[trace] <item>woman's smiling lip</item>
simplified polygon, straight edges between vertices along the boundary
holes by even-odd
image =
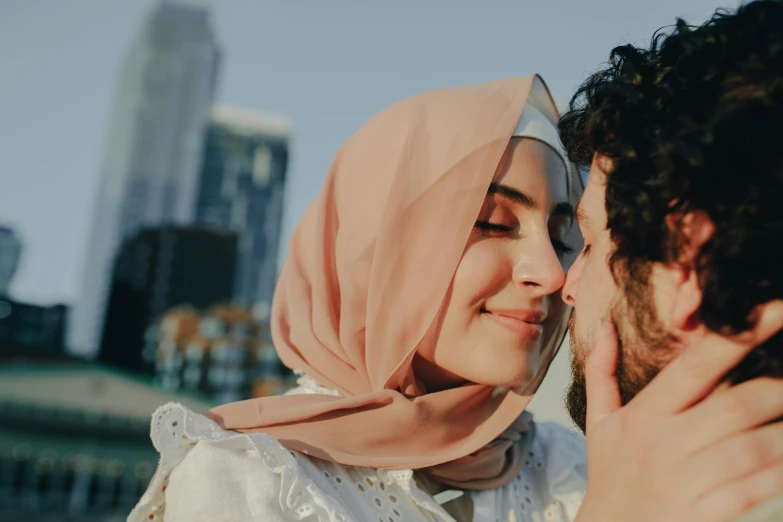
[[[541,336],[543,332],[543,323],[547,314],[543,312],[521,309],[482,309],[482,313],[486,315],[495,322],[517,334],[531,338],[537,338]]]

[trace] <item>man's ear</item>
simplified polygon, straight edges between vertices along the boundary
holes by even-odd
[[[705,212],[698,210],[683,213],[679,212],[672,213],[666,216],[666,224],[675,239],[675,246],[676,258],[672,260],[667,268],[673,270],[674,280],[674,298],[671,321],[674,328],[686,331],[691,331],[700,325],[698,313],[703,297],[703,293],[696,268],[702,246],[713,236],[716,227]]]

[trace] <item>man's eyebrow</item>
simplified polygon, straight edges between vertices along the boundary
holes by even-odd
[[[496,183],[491,183],[488,190],[488,194],[498,194],[512,201],[529,208],[537,208],[538,204],[532,197],[509,186]]]

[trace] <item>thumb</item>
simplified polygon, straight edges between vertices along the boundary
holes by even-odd
[[[614,327],[608,320],[604,320],[596,335],[595,345],[585,364],[585,381],[587,396],[587,432],[605,417],[622,407],[619,387],[617,381],[616,374],[618,355],[618,344],[617,335]]]

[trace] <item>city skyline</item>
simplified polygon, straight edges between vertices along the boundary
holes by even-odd
[[[200,171],[203,128],[214,96],[219,60],[219,50],[208,10],[164,1],[152,10],[142,26],[122,64],[101,167],[98,192],[83,272],[68,327],[67,344],[73,354],[92,357],[97,352],[103,331],[114,260],[120,244],[143,228],[173,224],[185,226],[194,223]]]
[[[295,222],[318,191],[336,149],[369,117],[394,101],[426,89],[540,72],[562,102],[616,44],[646,42],[655,30],[682,16],[690,22],[702,22],[716,7],[736,7],[738,1],[695,0],[686,4],[672,0],[654,3],[611,0],[588,3],[560,0],[533,6],[498,0],[485,8],[466,1],[419,3],[407,0],[381,8],[336,1],[324,8],[283,4],[198,2],[210,7],[224,56],[215,101],[286,116],[293,124],[294,143],[280,244],[282,257]],[[119,62],[156,0],[142,0],[130,3],[95,0],[29,2],[9,0],[0,19],[0,58],[6,66],[0,72],[0,152],[5,162],[0,177],[0,223],[14,228],[26,249],[10,291],[19,300],[39,304],[74,303],[78,297],[98,188],[101,158],[119,73]]]
[[[682,17],[690,23],[702,23],[718,7],[736,8],[738,0],[647,1],[603,0],[592,2],[557,0],[532,4],[511,0],[496,0],[482,6],[468,0],[401,1],[382,6],[335,0],[327,5],[292,2],[200,2],[210,7],[223,54],[214,102],[280,115],[291,122],[291,144],[278,263],[285,256],[288,240],[298,219],[318,192],[337,149],[370,117],[399,99],[430,89],[540,73],[562,107],[584,78],[608,58],[611,48],[626,43],[645,45],[656,30]],[[10,291],[19,300],[41,303],[75,302],[89,244],[88,233],[98,188],[100,152],[106,147],[105,131],[116,86],[119,58],[126,53],[135,32],[158,1],[76,0],[71,2],[10,0],[0,23],[0,93],[0,155],[4,161],[0,177],[0,222],[15,228],[26,250]],[[568,350],[562,349],[531,407],[542,419],[570,423],[561,402],[568,379]]]

